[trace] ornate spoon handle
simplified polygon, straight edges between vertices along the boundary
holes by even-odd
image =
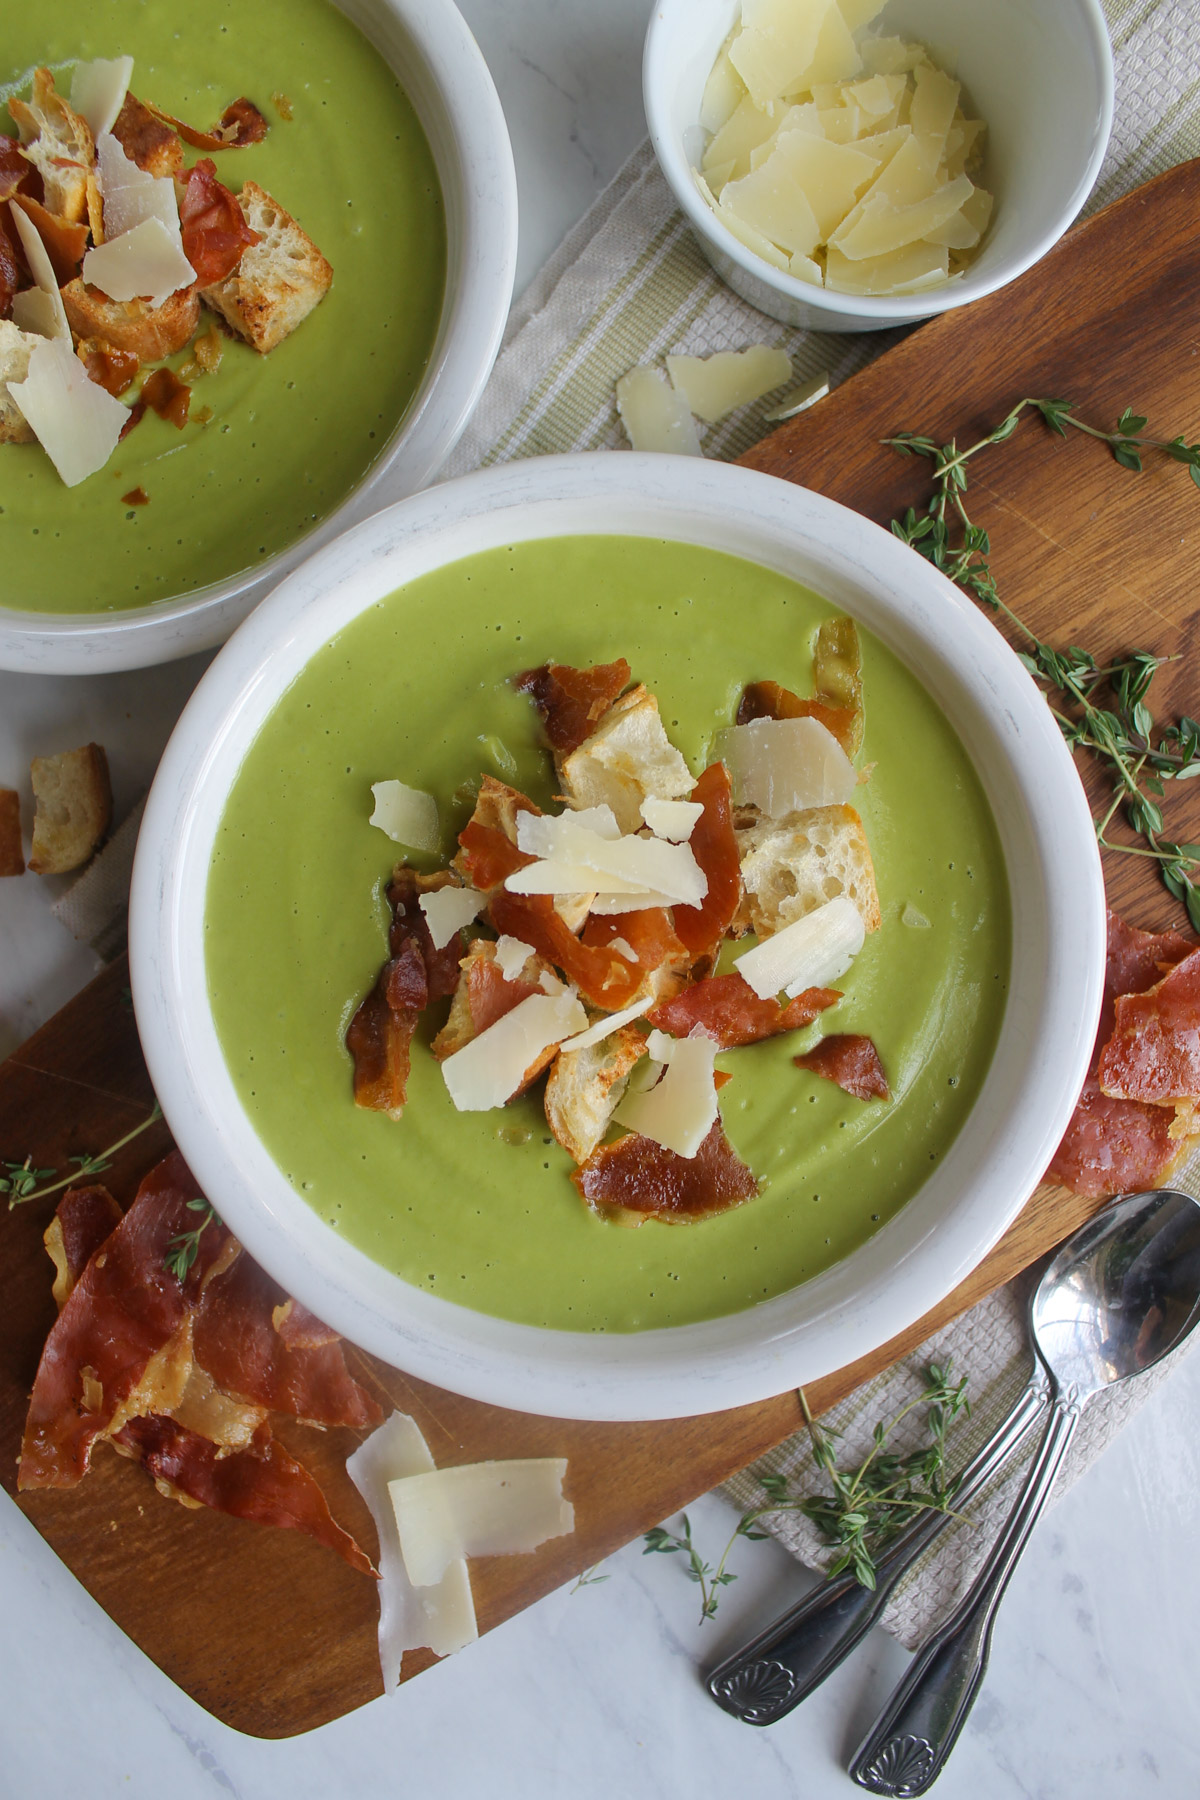
[[[1079,1417],[1081,1402],[1072,1390],[1055,1397],[1044,1442],[1030,1470],[1023,1492],[976,1580],[948,1620],[923,1647],[851,1763],[849,1773],[860,1786],[880,1795],[909,1797],[926,1793],[941,1771],[966,1720],[986,1671],[994,1615],[1009,1579],[1044,1504]]]
[[[865,1589],[850,1572],[820,1585],[749,1643],[714,1669],[706,1681],[710,1694],[722,1708],[748,1724],[763,1725],[775,1722],[803,1700],[850,1654],[880,1616],[898,1579],[947,1524],[949,1514],[929,1512],[878,1558],[876,1589]],[[967,1504],[988,1484],[1041,1412],[1047,1392],[1046,1376],[1038,1364],[1032,1379],[1001,1426],[964,1471],[954,1497],[955,1511]]]

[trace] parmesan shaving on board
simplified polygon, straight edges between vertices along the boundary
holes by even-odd
[[[574,1529],[574,1509],[561,1493],[567,1460],[550,1458],[484,1462],[417,1473],[388,1482],[406,1573],[420,1591],[441,1581],[449,1568],[462,1557],[530,1552],[551,1538],[568,1534]]]
[[[462,1556],[449,1560],[437,1583],[418,1590],[406,1574],[395,1514],[387,1488],[390,1481],[434,1470],[435,1464],[421,1432],[412,1418],[396,1411],[375,1430],[347,1460],[346,1470],[371,1512],[379,1539],[379,1654],[385,1694],[393,1692],[399,1684],[404,1651],[425,1647],[444,1657],[479,1637],[467,1568]]]

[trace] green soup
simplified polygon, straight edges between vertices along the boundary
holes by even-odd
[[[854,963],[824,1030],[868,1033],[876,1042],[895,1098],[864,1104],[791,1062],[822,1028],[721,1054],[726,1134],[762,1184],[758,1199],[700,1224],[623,1229],[593,1217],[570,1182],[571,1160],[549,1135],[538,1091],[497,1112],[457,1114],[428,1048],[433,1022],[418,1034],[403,1120],[355,1109],[344,1028],[387,953],[385,887],[397,849],[369,823],[372,782],[395,776],[437,795],[448,857],[471,805],[453,797],[461,783],[489,769],[548,804],[554,783],[532,704],[508,685],[511,674],[550,658],[579,665],[625,657],[658,700],[667,731],[698,774],[714,731],[731,722],[744,682],[765,677],[811,692],[811,643],[830,606],[788,578],[722,554],[655,540],[589,537],[545,540],[478,555],[415,581],[371,608],[312,659],[267,719],[233,785],[214,849],[206,905],[207,977],[221,1043],[247,1115],[289,1180],[321,1217],[378,1262],[426,1290],[496,1316],[565,1329],[627,1331],[713,1318],[792,1288],[846,1255],[909,1199],[947,1149],[981,1089],[1003,1014],[1009,967],[1009,909],[1003,860],[988,805],[963,747],[918,682],[881,644],[863,632],[868,783],[859,789],[884,918]]]
[[[325,0],[206,0],[198,7],[167,0],[41,0],[7,9],[0,53],[0,131],[13,132],[2,105],[11,93],[26,92],[34,65],[47,63],[68,92],[71,61],[128,54],[134,57],[133,92],[205,130],[234,98],[245,93],[261,107],[271,127],[261,144],[215,153],[218,178],[234,189],[253,178],[293,214],[333,265],[334,285],[312,315],[266,357],[226,337],[221,368],[194,381],[191,413],[212,412],[207,424],[193,418],[181,431],[149,412],[104,467],[74,489],[65,487],[39,444],[0,446],[0,605],[53,612],[110,611],[145,605],[254,568],[298,539],[345,499],[381,453],[420,385],[436,335],[445,288],[444,210],[432,156],[412,108],[383,59],[349,21]],[[121,497],[141,486],[147,505],[127,506]]]

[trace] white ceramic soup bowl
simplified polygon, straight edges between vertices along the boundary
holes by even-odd
[[[0,669],[62,674],[96,674],[162,663],[219,644],[279,580],[317,548],[380,508],[416,491],[435,474],[459,438],[490,374],[506,323],[513,285],[517,243],[517,197],[513,158],[503,111],[482,54],[452,0],[333,0],[375,47],[398,78],[430,144],[444,200],[447,244],[446,290],[438,330],[421,385],[375,462],[347,498],[305,535],[260,565],[173,599],[109,614],[56,614],[0,608]]]
[[[134,1002],[147,1063],[171,1129],[206,1194],[246,1246],[286,1288],[347,1336],[390,1363],[447,1388],[513,1409],[595,1419],[643,1419],[699,1413],[756,1401],[845,1365],[911,1324],[969,1273],[1025,1203],[1059,1143],[1088,1063],[1099,1010],[1105,939],[1103,889],[1092,819],[1072,762],[1041,694],[996,629],[943,577],[881,528],[823,497],[764,474],[695,459],[629,454],[533,459],[461,478],[389,509],[309,559],[253,613],[206,673],[168,745],[147,806],[134,872],[130,936]],[[400,585],[478,551],[577,532],[668,538],[744,557],[802,581],[858,619],[915,671],[970,753],[994,813],[1012,890],[1012,988],[982,1095],[935,1171],[897,1215],[843,1261],[789,1293],[706,1323],[627,1334],[572,1333],[511,1323],[431,1296],[384,1270],[322,1222],[280,1172],[244,1111],[221,1051],[204,978],[206,876],[227,795],[258,729],[307,661],[347,624]]]
[[[871,31],[925,43],[961,81],[988,129],[982,183],[996,196],[992,220],[979,254],[962,277],[916,295],[863,297],[821,288],[779,271],[742,245],[724,228],[698,191],[694,177],[705,145],[699,117],[702,92],[720,47],[739,14],[739,0],[656,0],[645,43],[642,87],[649,129],[659,164],[708,261],[733,290],[767,315],[790,325],[825,331],[855,332],[906,324],[967,303],[1004,285],[1028,269],[1055,243],[1075,218],[1097,178],[1111,127],[1113,106],[1112,55],[1099,0],[892,0]]]

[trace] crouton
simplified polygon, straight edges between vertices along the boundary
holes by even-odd
[[[46,208],[74,224],[87,216],[87,180],[95,159],[94,140],[89,126],[56,91],[54,78],[49,68],[39,67],[34,74],[30,101],[13,98],[8,101],[8,110],[19,131],[21,152],[43,178]]]
[[[112,129],[112,134],[120,144],[126,156],[145,172],[159,178],[183,174],[184,157],[182,140],[175,130],[156,117],[131,93],[127,93]]]
[[[31,774],[35,800],[32,849],[28,867],[39,874],[62,874],[79,867],[88,860],[107,831],[111,820],[112,798],[107,758],[102,747],[93,743],[54,756],[32,759]]]
[[[623,1093],[629,1073],[646,1050],[646,1038],[630,1024],[617,1030],[595,1045],[572,1051],[559,1051],[545,1088],[545,1114],[555,1139],[581,1166],[600,1142]]]
[[[861,818],[850,805],[832,805],[794,813],[779,821],[765,820],[737,833],[744,890],[742,928],[751,927],[759,937],[767,937],[837,896],[846,894],[859,910],[866,930],[876,931],[881,921],[872,860]]]
[[[293,331],[323,298],[333,279],[332,267],[296,221],[267,192],[252,181],[246,181],[237,199],[249,227],[259,234],[261,241],[246,248],[230,276],[200,291],[204,302],[222,315],[233,330],[264,355]]]
[[[623,833],[641,828],[641,803],[647,796],[674,800],[690,793],[696,782],[680,752],[669,741],[659,715],[657,700],[640,684],[614,702],[590,736],[560,763],[559,776],[573,805],[583,807],[609,804]]]
[[[155,308],[148,300],[115,301],[77,277],[60,290],[70,327],[76,339],[98,339],[118,350],[132,352],[144,363],[159,361],[183,348],[194,335],[200,318],[200,300],[194,289],[180,289]]]
[[[22,331],[12,321],[0,320],[0,444],[30,442],[35,435],[8,389],[9,382],[19,383],[25,379],[33,350],[41,340],[34,334]]]
[[[22,845],[19,794],[14,790],[0,787],[0,878],[23,874],[25,867]]]

